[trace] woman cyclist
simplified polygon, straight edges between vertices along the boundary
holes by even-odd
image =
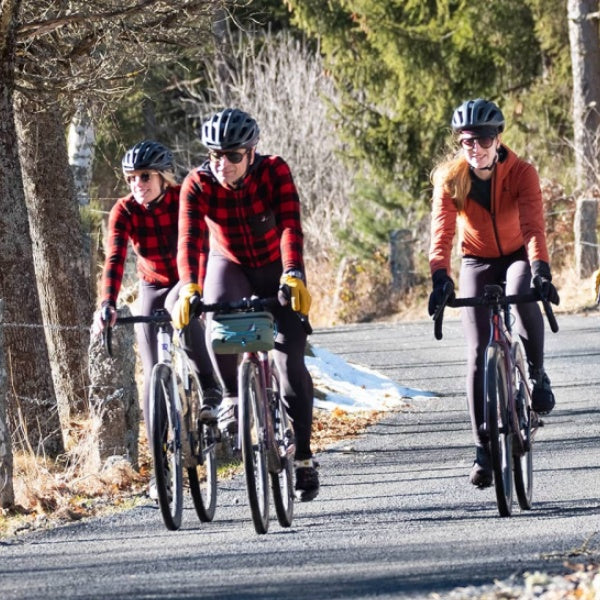
[[[506,284],[506,294],[527,293],[532,283],[532,276],[537,277],[550,301],[558,305],[559,298],[551,278],[539,177],[534,167],[521,159],[500,140],[506,122],[501,111],[493,102],[479,98],[464,102],[453,112],[452,128],[461,147],[458,154],[438,165],[432,172],[433,196],[430,251],[429,258],[433,287],[429,300],[429,314],[433,314],[441,302],[446,284],[453,285],[451,274],[451,254],[458,216],[462,222],[461,250],[462,258],[459,282],[461,297],[479,296],[487,284]],[[490,334],[488,307],[462,308],[462,321],[468,347],[467,370],[467,398],[476,448],[476,458],[470,477],[470,482],[480,488],[492,485],[492,471],[488,442],[480,429],[484,418],[484,355]],[[542,314],[537,303],[526,303],[515,306],[516,330],[522,339],[528,360],[530,378],[533,384],[532,405],[537,413],[548,414],[556,403],[549,380],[544,369],[544,326]]]
[[[184,285],[172,313],[174,326],[180,329],[188,324],[190,299],[201,294],[205,303],[235,300],[253,295],[267,297],[277,295],[281,284],[291,296],[291,308],[286,297],[273,312],[277,327],[274,358],[281,377],[282,390],[294,422],[296,441],[295,467],[297,496],[302,502],[311,500],[318,495],[319,480],[310,445],[313,402],[313,384],[304,362],[304,352],[307,335],[295,310],[307,316],[310,306],[310,296],[306,288],[303,258],[303,237],[300,219],[300,202],[289,167],[281,157],[259,155],[256,150],[260,128],[251,116],[237,109],[228,108],[215,114],[202,124],[201,141],[209,150],[209,159],[188,174],[181,190],[180,234],[177,260],[180,278]],[[236,355],[216,355],[209,350],[223,386],[224,397],[220,412],[218,402],[205,402],[200,417],[208,421],[218,419],[220,428],[234,428],[238,400]],[[210,231],[210,248],[203,242]],[[212,316],[208,315],[208,333]]]
[[[108,320],[113,326],[117,318],[116,304],[121,286],[129,240],[137,257],[137,270],[139,281],[138,311],[140,315],[149,315],[164,306],[170,291],[174,303],[179,291],[176,257],[177,251],[179,199],[180,186],[175,182],[173,156],[169,149],[156,141],[141,141],[127,151],[122,160],[122,170],[131,193],[116,202],[109,214],[107,247],[101,286],[101,309],[94,314],[94,330],[99,334]],[[190,354],[201,383],[205,400],[218,401],[221,395],[204,342],[204,333],[201,323],[196,321],[187,337],[191,344]],[[143,367],[143,405],[148,441],[151,437],[148,418],[151,376],[152,370],[157,361],[157,333],[154,324],[135,324],[136,337]]]

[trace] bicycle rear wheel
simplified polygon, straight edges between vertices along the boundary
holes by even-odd
[[[188,374],[188,384],[185,391],[187,400],[187,430],[191,455],[190,462],[196,464],[187,468],[188,481],[196,513],[201,522],[209,522],[213,520],[216,511],[217,489],[217,468],[216,449],[218,433],[216,427],[202,422],[198,419],[198,413],[201,402],[200,384],[193,374]]]
[[[531,509],[533,492],[533,449],[531,401],[530,390],[526,378],[524,354],[521,344],[517,342],[513,347],[515,368],[516,401],[519,435],[518,443],[513,444],[513,461],[515,490],[520,508],[525,511]]]
[[[510,516],[512,511],[512,435],[509,420],[508,407],[507,376],[503,353],[500,347],[496,345],[491,345],[488,351],[487,358],[486,380],[487,386],[487,416],[490,439],[490,447],[494,476],[494,480],[498,510],[501,516]]]
[[[275,508],[279,524],[283,527],[290,527],[292,523],[294,504],[293,473],[293,456],[295,449],[295,441],[291,422],[287,412],[287,407],[281,394],[278,374],[273,363],[271,369],[271,385],[272,395],[269,399],[269,407],[272,412],[273,418],[275,440],[281,457],[282,468],[279,473],[270,473],[273,498]]]
[[[175,400],[172,396],[171,379],[171,370],[167,365],[159,364],[154,367],[152,378],[151,396],[152,418],[152,450],[158,499],[164,523],[169,530],[178,530],[181,525],[183,505],[183,496],[181,436],[181,416],[176,409]]]
[[[246,485],[253,523],[257,533],[262,534],[268,532],[269,518],[269,493],[266,449],[264,441],[264,432],[265,422],[263,394],[259,379],[258,365],[251,360],[244,360],[240,367],[239,387],[240,401],[241,443]]]

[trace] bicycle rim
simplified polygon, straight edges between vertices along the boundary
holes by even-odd
[[[200,522],[209,522],[213,520],[216,511],[217,489],[217,461],[216,457],[217,427],[200,422],[197,416],[201,400],[200,387],[196,378],[190,374],[187,393],[188,419],[188,434],[190,442],[189,446],[191,453],[191,461],[198,464],[187,468],[188,482],[195,509]]]
[[[154,469],[159,505],[165,525],[169,530],[178,530],[181,525],[183,505],[182,480],[181,429],[180,418],[170,397],[171,370],[165,365],[157,365],[153,372],[151,405],[153,412],[152,435],[152,451],[154,462]]]
[[[275,509],[279,524],[283,527],[290,527],[292,523],[294,504],[293,473],[293,454],[295,447],[292,427],[284,400],[281,396],[278,377],[272,365],[271,372],[272,405],[274,430],[275,438],[281,459],[283,469],[278,473],[270,473],[273,498]]]
[[[515,349],[515,378],[517,393],[516,399],[519,424],[519,433],[522,451],[513,453],[515,490],[520,508],[524,510],[529,510],[532,504],[533,488],[533,447],[530,400],[530,392],[525,377],[525,364],[520,343]]]
[[[244,361],[240,368],[240,380],[239,384],[240,400],[241,442],[247,492],[253,523],[257,533],[262,534],[268,532],[269,516],[269,493],[266,450],[264,442],[264,419],[262,411],[263,406],[260,386],[258,378],[257,366],[252,361]]]
[[[512,436],[508,418],[507,395],[507,375],[501,349],[493,345],[488,353],[486,374],[487,380],[487,413],[490,441],[490,447],[494,476],[494,482],[498,509],[501,516],[511,516],[512,506]]]

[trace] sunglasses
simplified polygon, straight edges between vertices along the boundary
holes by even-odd
[[[138,175],[129,175],[125,177],[126,182],[130,185],[132,183],[136,181],[136,179],[139,179],[142,183],[146,183],[150,180],[151,176],[155,174],[155,172],[144,172]]]
[[[486,136],[482,137],[465,138],[460,140],[460,144],[465,148],[473,148],[476,142],[481,149],[487,149],[491,147],[493,143],[496,138],[491,136]]]
[[[210,151],[209,156],[212,161],[217,162],[221,161],[223,158],[227,158],[228,161],[233,164],[239,164],[247,153],[247,151],[242,152],[236,151],[224,152],[214,151]]]

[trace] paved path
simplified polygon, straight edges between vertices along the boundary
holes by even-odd
[[[466,480],[474,457],[464,398],[464,346],[458,321],[447,321],[443,341],[434,341],[431,323],[368,324],[316,331],[311,342],[355,362],[373,367],[405,386],[435,392],[438,397],[413,400],[411,411],[391,414],[357,440],[341,443],[320,455],[323,489],[317,501],[297,506],[293,528],[284,531],[274,520],[267,536],[256,535],[251,524],[241,478],[221,484],[218,511],[213,524],[199,524],[190,505],[185,511],[182,531],[166,532],[156,509],[150,505],[107,518],[97,519],[9,541],[0,546],[0,586],[2,598],[246,598],[250,599],[389,598],[430,598],[433,592],[443,597],[458,586],[487,583],[529,570],[561,571],[563,561],[585,548],[598,552],[600,536],[600,366],[600,319],[596,317],[559,316],[560,334],[548,336],[547,365],[559,402],[536,443],[534,509],[508,518],[498,518],[493,489],[477,491]]]

